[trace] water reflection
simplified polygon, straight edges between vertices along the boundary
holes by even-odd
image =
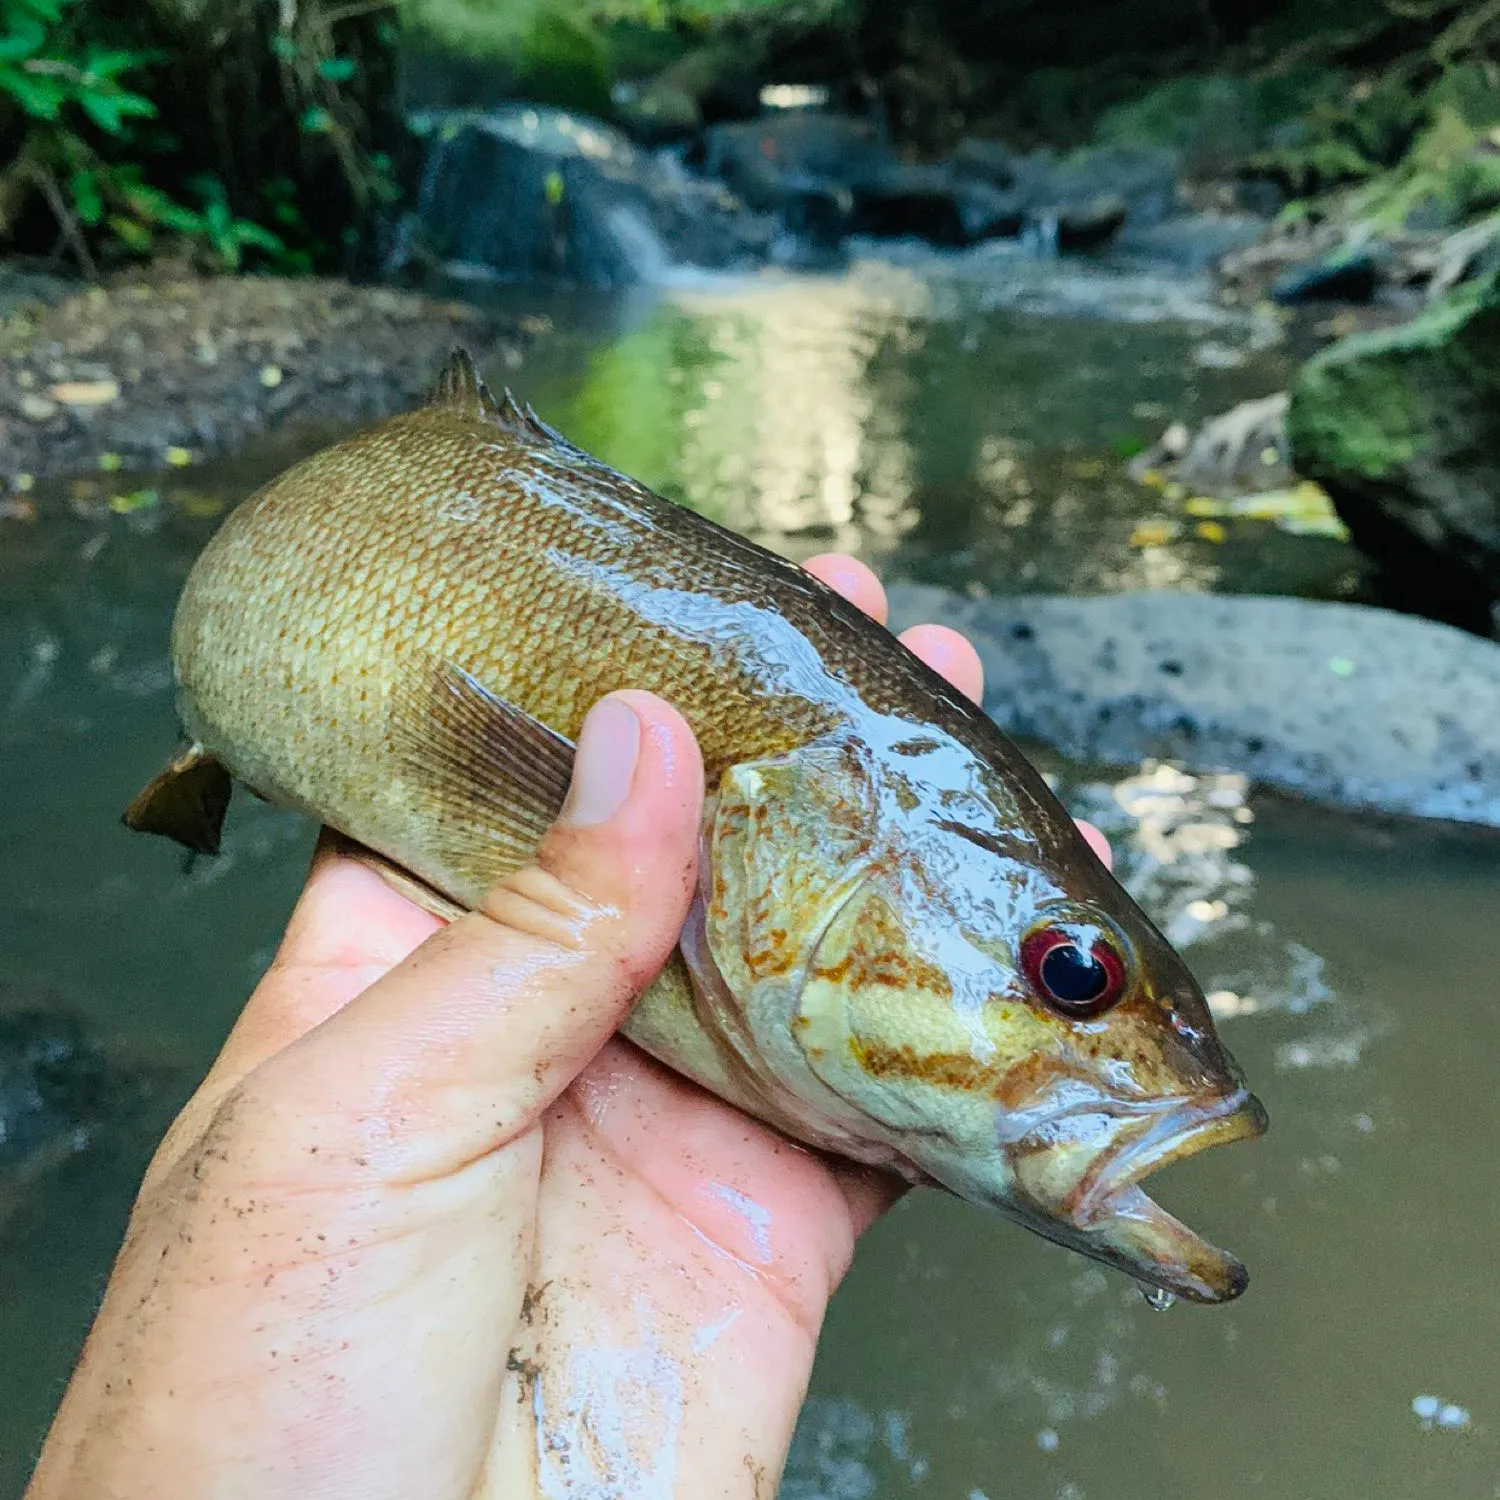
[[[993,295],[958,259],[943,268],[862,264],[844,276],[698,281],[648,303],[569,304],[554,315],[555,335],[535,350],[521,379],[525,395],[570,438],[662,492],[795,558],[833,547],[855,551],[891,572],[982,592],[1115,590],[1125,588],[1288,588],[1335,594],[1348,585],[1348,550],[1329,538],[1284,537],[1253,521],[1195,528],[1163,510],[1166,500],[1126,476],[1122,454],[1155,436],[1166,413],[1192,421],[1284,378],[1280,355],[1258,349],[1256,325],[1222,316],[1214,337],[1243,356],[1232,368],[1203,369],[1193,356],[1203,331],[1190,323],[1145,326],[1129,321],[1131,299],[1151,278],[1082,276],[1095,295],[1078,306],[1090,314],[1043,318],[987,306]],[[1192,299],[1178,292],[1185,317]]]

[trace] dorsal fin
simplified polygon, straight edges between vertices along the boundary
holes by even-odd
[[[523,441],[546,443],[565,443],[564,439],[540,420],[530,406],[519,403],[508,388],[498,401],[485,384],[469,352],[461,347],[455,347],[432,390],[428,403],[466,417],[488,423]]]

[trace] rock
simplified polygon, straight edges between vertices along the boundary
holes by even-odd
[[[720,269],[764,258],[772,228],[750,217],[715,184],[698,181],[632,144],[623,134],[594,119],[539,107],[513,106],[483,113],[433,111],[415,122],[431,137],[417,213],[423,230],[442,259],[518,279],[560,279],[596,286],[624,286],[657,279],[677,263]]]
[[[1168,759],[1195,771],[1238,771],[1263,786],[1326,805],[1500,827],[1500,646],[1440,625],[1383,610],[1282,598],[1129,593],[1097,598],[1025,597],[967,600],[930,587],[891,588],[892,628],[932,619],[971,636],[986,666],[986,708],[1005,730],[1086,762],[1134,765],[1145,759]]]
[[[726,116],[739,119],[758,110],[760,52],[757,47],[742,40],[737,43],[716,41],[693,48],[652,77],[616,90],[616,116],[620,124],[635,137],[652,144],[689,138],[707,121]]]
[[[1465,281],[1474,280],[1500,269],[1500,213],[1495,213],[1445,238],[1441,243],[1434,257],[1428,280],[1428,295],[1431,300],[1439,300]]]
[[[1195,434],[1175,423],[1153,447],[1130,462],[1131,475],[1141,480],[1154,471],[1197,493],[1220,496],[1258,492],[1291,484],[1294,477],[1289,461],[1286,416],[1289,398],[1286,393],[1280,393],[1241,404],[1203,424]]]
[[[1228,256],[1254,245],[1266,231],[1267,220],[1253,215],[1204,212],[1178,216],[1139,228],[1126,223],[1118,239],[1121,248],[1196,271],[1208,270]]]
[[[848,185],[875,180],[897,164],[870,120],[823,110],[786,110],[751,121],[713,126],[705,135],[704,168],[710,176],[716,177],[754,206],[770,205],[765,186],[787,178],[811,179]]]
[[[1080,252],[1098,248],[1115,236],[1125,223],[1130,208],[1124,198],[1116,194],[1108,194],[1084,203],[1066,206],[1056,214],[1057,247],[1064,252]]]
[[[1372,301],[1380,282],[1379,266],[1369,253],[1355,253],[1287,271],[1273,282],[1270,292],[1272,299],[1281,305],[1296,305],[1313,302],[1337,301],[1363,305]]]
[[[703,166],[753,209],[778,214],[795,234],[812,221],[817,245],[826,248],[842,235],[855,234],[878,238],[918,238],[942,247],[960,247],[999,235],[1018,235],[1024,218],[1017,198],[977,176],[966,176],[949,162],[922,166],[896,160],[870,121],[832,111],[786,110],[752,121],[716,126],[707,133]]]
[[[1379,563],[1394,597],[1404,605],[1478,631],[1494,628],[1492,608],[1500,596],[1500,272],[1462,288],[1403,326],[1354,336],[1327,349],[1304,367],[1293,385],[1288,420],[1293,465],[1328,491],[1356,543]]]
[[[850,232],[880,238],[919,238],[940,247],[951,248],[969,243],[969,236],[951,176],[944,168],[889,164],[856,181],[851,190],[854,204]]]
[[[965,137],[955,146],[951,159],[955,170],[964,176],[983,182],[996,189],[1007,191],[1014,189],[1018,183],[1014,153],[1001,142],[979,137]]]
[[[1015,160],[1015,189],[1034,216],[1050,212],[1059,214],[1107,199],[1122,200],[1126,206],[1126,220],[1132,229],[1145,229],[1171,218],[1177,207],[1179,162],[1171,150],[1119,145],[1084,148],[1060,160],[1044,150]]]

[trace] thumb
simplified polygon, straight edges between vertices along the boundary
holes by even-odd
[[[443,1175],[504,1145],[531,1126],[608,1039],[668,958],[677,942],[694,888],[703,788],[701,757],[688,725],[673,708],[648,693],[618,692],[594,705],[580,733],[570,795],[532,865],[500,880],[479,908],[430,937],[385,977],[247,1078],[248,1091],[271,1095],[277,1116],[305,1143],[311,1133],[326,1165],[351,1158],[381,1181],[420,1180]]]

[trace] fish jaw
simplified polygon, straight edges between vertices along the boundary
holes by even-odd
[[[1248,1272],[1236,1257],[1206,1241],[1151,1199],[1139,1184],[1148,1174],[1212,1147],[1261,1136],[1269,1126],[1265,1109],[1249,1091],[1239,1088],[1212,1098],[1175,1100],[1142,1115],[1085,1108],[1054,1119],[1004,1150],[1009,1162],[1014,1195],[998,1206],[1043,1235],[1122,1270],[1144,1283],[1196,1303],[1214,1304],[1235,1300],[1248,1287]]]

